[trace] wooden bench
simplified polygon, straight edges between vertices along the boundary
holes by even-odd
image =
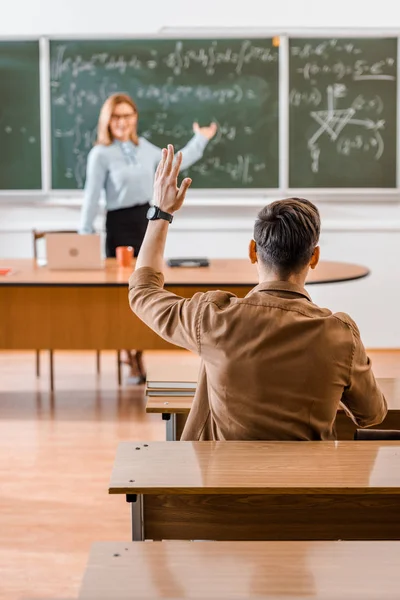
[[[169,394],[167,390],[163,390],[165,395],[159,395],[155,396],[151,394],[147,395],[146,411],[149,413],[157,413],[161,415],[166,424],[166,439],[169,441],[179,440],[188,416],[192,404],[193,396],[174,396],[173,393]],[[383,423],[374,427],[382,429],[396,429],[400,430],[400,378],[379,378],[378,381],[381,388],[384,393],[388,403],[389,411]],[[337,436],[339,440],[352,440],[357,427],[351,419],[347,417],[343,410],[339,410],[336,421]],[[178,370],[175,366],[175,374],[178,375]]]
[[[125,495],[132,506],[132,540],[154,539],[249,540],[380,540],[400,539],[400,442],[344,442],[160,442],[138,443],[126,442],[119,444],[108,493]]]
[[[241,599],[277,598],[311,600],[393,600],[398,599],[400,587],[400,542],[173,542],[143,544],[116,542],[96,543],[92,547],[88,564],[80,591],[79,600],[118,600],[184,598],[231,600]]]

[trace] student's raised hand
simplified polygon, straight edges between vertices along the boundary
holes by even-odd
[[[217,131],[217,124],[213,122],[208,126],[204,127],[200,127],[198,123],[196,122],[194,123],[193,124],[193,129],[194,133],[199,133],[206,137],[210,141],[215,135]]]
[[[179,188],[177,180],[182,160],[182,153],[178,152],[174,161],[174,149],[172,145],[168,145],[168,149],[163,149],[162,153],[162,157],[156,172],[154,182],[154,204],[164,211],[169,213],[173,213],[180,209],[184,201],[186,193],[192,182],[190,178],[184,179]]]

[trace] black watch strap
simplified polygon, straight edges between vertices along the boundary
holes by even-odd
[[[158,218],[164,219],[170,223],[172,223],[173,219],[173,215],[164,211],[162,211],[158,206]]]
[[[159,207],[155,206],[151,206],[149,210],[147,216],[149,220],[157,220],[162,219],[167,221],[172,224],[173,219],[173,215],[164,211],[162,211]]]

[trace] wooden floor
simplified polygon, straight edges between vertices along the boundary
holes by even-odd
[[[125,541],[129,530],[129,510],[123,498],[107,496],[107,486],[117,445],[120,440],[164,440],[165,428],[158,415],[145,416],[142,388],[123,387],[119,392],[116,385],[116,353],[102,352],[102,374],[98,377],[95,372],[95,356],[93,352],[71,353],[57,352],[55,356],[56,391],[52,402],[48,392],[47,357],[43,352],[43,374],[40,380],[35,378],[33,353],[0,353],[0,600],[75,598],[77,594],[92,541]],[[400,377],[400,351],[384,352],[370,352],[376,375],[380,377]],[[146,354],[147,361],[176,360],[176,353],[154,352]]]

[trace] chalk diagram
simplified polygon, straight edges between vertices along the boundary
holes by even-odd
[[[308,141],[308,147],[311,157],[311,168],[313,173],[318,173],[321,149],[319,143],[321,136],[327,135],[332,142],[337,142],[340,134],[347,126],[352,125],[360,126],[372,134],[370,142],[370,146],[375,150],[375,159],[379,160],[383,154],[384,148],[384,142],[379,130],[384,129],[385,119],[375,121],[369,118],[360,119],[356,118],[357,112],[361,108],[359,98],[356,98],[350,107],[346,109],[336,109],[335,106],[337,98],[342,98],[345,94],[344,86],[327,86],[327,110],[310,111],[310,116],[317,122],[320,127]]]

